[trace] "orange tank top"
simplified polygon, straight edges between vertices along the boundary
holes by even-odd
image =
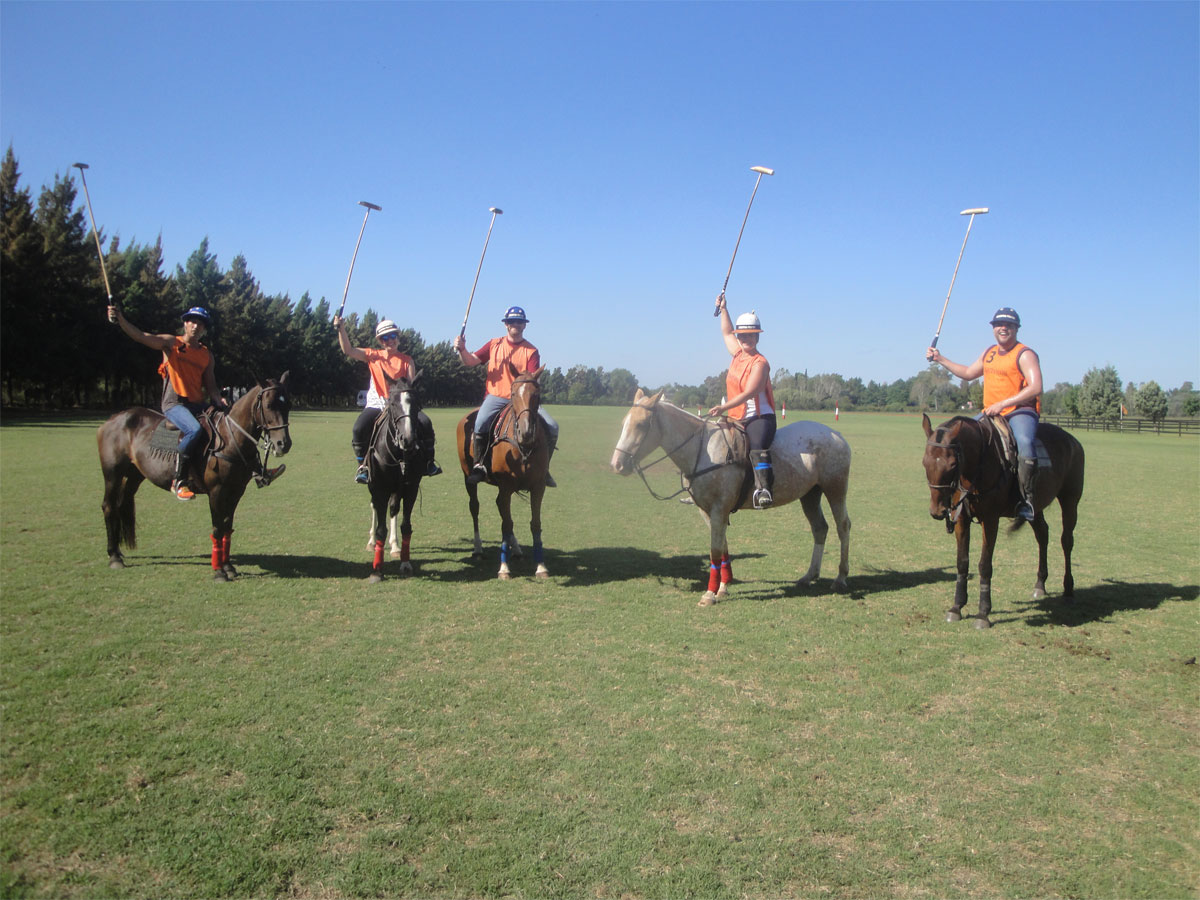
[[[524,339],[514,344],[506,337],[492,339],[475,353],[476,357],[486,362],[486,393],[509,400],[514,379],[508,367],[510,361],[519,373],[534,372],[540,365],[539,350]]]
[[[172,348],[163,351],[163,360],[158,369],[160,375],[169,381],[171,388],[178,397],[192,403],[200,403],[203,396],[203,375],[212,360],[211,352],[202,345],[187,345],[183,338],[176,336]]]
[[[1005,354],[998,345],[994,345],[985,352],[983,359],[983,404],[985,408],[1016,394],[1025,388],[1028,383],[1018,364],[1019,359],[1023,352],[1029,348],[1018,342]],[[1036,410],[1040,415],[1040,397],[1018,405]],[[1002,409],[1002,415],[1006,415],[1019,407],[1015,405]]]
[[[363,348],[369,368],[371,380],[377,394],[386,401],[389,394],[389,381],[393,382],[402,378],[411,380],[413,373],[413,365],[411,357],[401,352],[374,348]]]
[[[726,379],[726,396],[733,397],[744,392],[758,370],[764,368],[765,386],[756,397],[750,399],[754,401],[754,415],[760,415],[775,412],[775,403],[770,378],[770,367],[768,361],[760,354],[749,354],[740,349],[731,362]],[[747,411],[747,402],[727,410],[727,414],[732,418],[745,418]]]

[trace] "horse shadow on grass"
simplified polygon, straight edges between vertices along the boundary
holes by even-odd
[[[833,572],[828,567],[828,562],[823,569],[824,573],[808,585],[799,585],[798,580],[758,580],[742,583],[735,578],[733,599],[759,601],[825,596],[838,597],[859,601],[871,596],[943,583],[947,580],[948,567],[936,567],[917,570],[870,569],[856,574],[853,568],[848,578],[848,590],[839,592],[834,590],[833,585],[836,569],[836,560]]]
[[[991,618],[994,625],[1006,622],[1021,622],[1030,627],[1060,626],[1076,627],[1108,619],[1120,612],[1154,609],[1168,602],[1188,602],[1200,599],[1200,585],[1178,585],[1156,582],[1146,583],[1126,582],[1115,579],[1103,579],[1100,584],[1077,589],[1073,599],[1065,599],[1060,595],[1051,595],[1041,600],[1023,599],[1013,603],[1009,610],[997,615],[994,609]]]

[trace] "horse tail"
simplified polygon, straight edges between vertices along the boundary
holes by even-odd
[[[135,550],[137,545],[136,534],[136,512],[134,498],[134,494],[126,488],[122,492],[118,506],[119,528],[119,544]]]

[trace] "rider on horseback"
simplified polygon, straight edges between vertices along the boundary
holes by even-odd
[[[400,331],[391,319],[382,319],[376,329],[376,337],[383,349],[352,347],[345,329],[344,320],[336,315],[332,321],[337,331],[340,348],[347,357],[368,363],[370,380],[365,407],[352,428],[352,448],[358,464],[355,477],[355,483],[368,484],[368,470],[365,459],[376,422],[387,405],[390,383],[403,378],[411,383],[416,374],[412,358],[399,350]],[[431,419],[421,410],[417,415],[417,429],[421,446],[427,461],[426,475],[433,476],[443,472],[435,460],[435,437]]]
[[[773,471],[770,450],[777,428],[769,363],[757,350],[762,325],[754,311],[739,316],[736,325],[731,322],[723,292],[717,297],[716,304],[721,314],[720,325],[725,344],[732,357],[726,380],[726,401],[709,409],[708,416],[726,414],[733,419],[740,419],[748,439],[755,483],[752,501],[754,509],[765,509],[772,504]]]
[[[944,367],[954,375],[968,381],[983,376],[983,416],[1004,416],[1017,443],[1018,463],[1017,475],[1021,496],[1016,517],[1031,523],[1035,516],[1035,500],[1038,466],[1034,444],[1039,419],[1042,378],[1038,354],[1016,340],[1021,319],[1014,309],[1005,307],[997,310],[991,320],[996,344],[986,349],[973,364],[964,365],[945,359],[933,346],[927,349],[927,359]]]
[[[467,351],[465,337],[461,334],[454,338],[453,345],[464,365],[472,367],[486,363],[486,395],[476,415],[472,437],[471,457],[474,463],[467,480],[470,484],[477,484],[489,478],[485,453],[491,428],[497,416],[509,401],[513,380],[507,364],[511,362],[520,373],[534,372],[541,366],[539,350],[522,337],[528,320],[522,307],[512,305],[501,318],[507,329],[506,336],[491,339],[474,353]],[[546,411],[544,407],[539,407],[539,415],[547,429],[550,457],[554,454],[559,432],[559,425]],[[545,482],[548,487],[557,486],[548,471]]]
[[[194,499],[194,492],[188,482],[188,467],[191,455],[204,431],[196,417],[206,408],[202,398],[207,393],[209,404],[227,412],[230,406],[220,395],[215,379],[213,354],[201,341],[211,326],[211,319],[205,307],[193,306],[182,315],[183,335],[147,333],[129,322],[117,306],[109,305],[108,318],[134,340],[146,346],[162,351],[163,359],[158,370],[164,383],[161,407],[163,414],[181,433],[171,491],[180,500],[188,501]],[[285,466],[281,465],[261,473],[262,484],[268,484],[284,472]]]

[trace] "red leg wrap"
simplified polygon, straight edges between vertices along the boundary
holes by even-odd
[[[231,534],[227,534],[223,536],[221,543],[221,559],[222,565],[226,565],[230,563],[231,551]]]
[[[708,591],[715,593],[719,587],[720,579],[720,574],[719,564],[715,561],[710,561],[710,568],[708,586]]]
[[[410,536],[403,536],[401,543],[401,560],[405,562],[410,561]]]
[[[726,554],[722,559],[720,565],[720,582],[727,584],[732,581],[732,573],[730,557]]]
[[[221,539],[213,535],[212,538],[212,543],[211,566],[213,570],[218,570],[221,566]]]
[[[384,548],[384,540],[376,540],[375,545],[374,554],[373,569],[376,571],[382,571]]]

